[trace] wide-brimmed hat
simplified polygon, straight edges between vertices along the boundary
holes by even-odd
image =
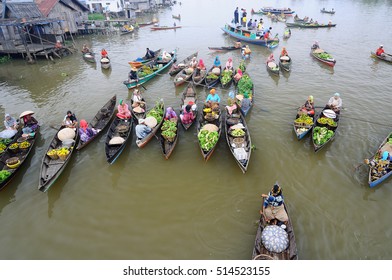
[[[34,114],[34,112],[32,111],[25,111],[21,113],[19,117],[20,118],[24,117],[25,116]]]
[[[137,68],[133,66],[131,68],[132,71],[137,71]]]

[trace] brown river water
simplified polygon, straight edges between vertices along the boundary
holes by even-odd
[[[74,111],[78,118],[89,121],[104,103],[116,93],[119,99],[131,98],[123,83],[130,69],[127,62],[146,53],[144,48],[173,50],[177,47],[179,61],[196,51],[209,68],[217,54],[208,50],[208,46],[215,47],[232,45],[234,41],[219,29],[232,18],[235,7],[241,5],[248,10],[261,8],[260,1],[232,1],[184,0],[181,4],[153,15],[164,25],[173,25],[172,14],[181,14],[181,30],[153,31],[145,27],[130,35],[94,35],[75,38],[78,49],[86,42],[96,53],[106,47],[113,66],[108,72],[83,61],[80,52],[52,63],[43,59],[32,65],[16,59],[0,66],[0,110],[1,122],[5,112],[17,116],[24,110],[33,110],[41,125],[40,136],[34,151],[16,177],[0,194],[0,259],[222,259],[251,259],[262,194],[268,192],[276,180],[281,184],[293,223],[300,259],[392,259],[392,228],[390,223],[392,179],[373,189],[368,188],[366,167],[353,168],[371,156],[392,128],[389,112],[392,65],[371,58],[369,53],[382,44],[387,52],[392,53],[392,3],[388,1],[317,1],[291,0],[262,2],[266,6],[291,7],[301,17],[308,16],[326,24],[331,19],[338,26],[330,29],[293,29],[291,38],[281,41],[279,47],[273,51],[276,58],[284,45],[293,59],[292,73],[273,78],[268,74],[264,62],[272,50],[251,45],[252,57],[246,68],[255,82],[256,93],[255,104],[247,119],[255,149],[252,154],[248,171],[244,176],[236,164],[223,137],[210,160],[206,163],[200,154],[195,127],[186,132],[181,128],[178,145],[168,161],[163,158],[158,141],[154,138],[144,149],[138,149],[133,139],[113,165],[106,163],[103,135],[85,149],[75,153],[65,171],[46,194],[37,189],[41,160],[55,132],[52,126],[58,126],[68,109]],[[297,109],[311,93],[314,97],[316,106],[323,106],[336,91],[341,94],[344,108],[336,138],[319,152],[314,153],[309,136],[300,141],[296,139],[291,125]],[[171,77],[166,73],[145,84],[144,96],[150,104],[161,98],[178,111],[183,86],[175,88]],[[310,57],[310,47],[315,40],[338,60],[333,70]],[[282,37],[285,24],[272,22],[264,15],[265,26],[272,26],[272,33]],[[230,56],[238,66],[241,59],[240,52],[218,53],[223,64]],[[336,15],[320,14],[321,7],[336,9]],[[217,89],[225,104],[230,90]],[[200,101],[209,94],[205,88],[197,88]],[[139,21],[152,20],[152,14]]]

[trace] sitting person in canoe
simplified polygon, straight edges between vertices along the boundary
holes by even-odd
[[[178,118],[176,113],[175,112],[172,107],[168,107],[166,110],[166,112],[164,118],[166,120],[170,120],[174,119],[176,122]]]
[[[145,58],[148,59],[154,58],[155,54],[154,51],[153,51],[148,48],[146,48],[146,51]]]
[[[69,128],[76,128],[78,124],[77,119],[75,115],[75,114],[68,110],[63,120],[63,126],[65,126]]]
[[[320,47],[318,41],[315,41],[311,48],[314,49],[319,49]]]
[[[130,82],[134,82],[134,81],[138,82],[139,80],[138,76],[138,72],[137,68],[133,67],[132,67],[130,72],[129,73],[129,77],[128,81]]]
[[[202,59],[199,59],[199,61],[197,67],[199,70],[206,70],[206,65],[205,67],[204,63]]]
[[[272,188],[268,195],[262,193],[262,197],[265,198],[262,210],[261,208],[260,213],[264,216],[267,223],[271,222],[276,225],[278,221],[279,222],[285,223],[288,221],[288,217],[287,213],[284,208],[284,199],[281,187],[276,183]]]
[[[82,119],[80,122],[79,134],[80,136],[80,141],[85,142],[89,141],[93,136],[97,134],[98,130],[96,130],[93,128],[89,128],[86,120]]]
[[[237,82],[242,78],[243,74],[242,70],[238,68],[237,71],[238,72],[234,75],[233,79]]]
[[[23,133],[28,134],[37,130],[39,126],[38,123],[38,122],[32,115],[35,113],[32,111],[26,111],[22,113],[19,118],[21,118],[24,124],[24,126],[22,129]]]
[[[285,47],[283,47],[280,55],[281,57],[284,56],[288,56],[288,53]]]
[[[342,100],[339,93],[335,93],[333,97],[330,98],[325,108],[333,110],[336,114],[340,114],[340,111],[342,107]]]
[[[101,58],[108,58],[108,54],[106,50],[103,48],[101,51]]]
[[[244,59],[249,59],[251,54],[251,51],[248,45],[246,45],[246,46],[242,48],[241,52],[243,60]]]
[[[224,70],[232,70],[233,68],[233,63],[232,58],[228,58],[228,62],[227,60]]]
[[[9,139],[13,137],[17,132],[18,130],[19,124],[15,118],[14,118],[9,114],[5,114],[5,118],[4,122],[5,130],[4,129],[1,133],[0,131],[0,138]]]
[[[136,88],[133,93],[132,99],[133,103],[132,104],[132,108],[140,107],[141,108],[141,112],[144,112],[145,110],[145,103],[139,89]]]
[[[187,104],[189,105],[186,105],[182,113],[181,115],[180,113],[180,117],[183,124],[189,124],[193,122],[195,118],[195,117],[194,113],[192,109],[192,105],[191,104]]]
[[[116,115],[118,118],[123,119],[130,119],[131,117],[131,113],[129,109],[128,104],[127,104],[121,99],[118,106],[118,113]]]
[[[383,45],[379,45],[381,46],[376,50],[376,55],[379,56],[383,56],[385,51],[384,52]]]
[[[151,128],[146,125],[145,120],[146,119],[139,119],[138,121],[138,125],[136,125],[135,130],[137,138],[137,141],[139,141],[148,135],[152,130]]]
[[[84,44],[81,52],[84,54],[86,53],[90,53],[90,49],[88,48],[86,44]]]
[[[266,62],[267,64],[271,62],[275,62],[274,56],[273,53],[271,53],[268,58]]]
[[[162,56],[162,61],[165,62],[169,62],[172,58],[172,56],[167,51],[163,51]]]
[[[221,64],[220,60],[218,56],[217,55],[214,61],[214,67],[220,67],[221,65]]]
[[[191,61],[189,63],[189,67],[196,68],[198,66],[198,62],[196,57],[193,57]]]
[[[227,114],[230,115],[234,114],[232,113],[237,113],[238,106],[237,105],[232,98],[229,98],[228,101],[228,105],[225,106]]]
[[[240,100],[240,105],[241,109],[245,112],[248,111],[251,105],[251,99],[249,98],[249,94],[246,92],[244,92],[242,100]]]
[[[314,116],[315,112],[314,101],[314,99],[312,95],[310,95],[303,106],[299,109],[298,113],[299,115],[304,114],[306,114],[310,116]]]
[[[220,103],[220,98],[218,94],[216,94],[216,91],[213,87],[210,91],[210,93],[207,97],[205,101],[206,105],[206,107],[211,107],[212,103]]]

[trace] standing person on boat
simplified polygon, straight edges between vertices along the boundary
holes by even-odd
[[[98,130],[96,130],[93,128],[89,128],[86,120],[82,119],[80,122],[80,126],[79,131],[80,139],[82,142],[86,142],[90,140],[93,136],[97,134]]]
[[[236,27],[239,23],[239,15],[238,8],[237,6],[234,12],[234,21]]]
[[[121,99],[118,106],[118,113],[116,115],[118,118],[123,119],[130,119],[131,117],[131,113],[129,109],[128,104],[127,104]]]
[[[137,68],[133,67],[132,67],[130,72],[129,75],[129,82],[134,82],[134,81],[138,82],[139,81]]]
[[[251,30],[252,28],[252,19],[249,19],[248,24],[247,22],[247,26],[248,30]]]
[[[146,51],[145,58],[148,59],[154,58],[155,54],[153,51],[148,48],[146,48]]]
[[[247,22],[246,12],[244,10],[242,21],[242,27],[244,27],[245,29]]]
[[[381,46],[376,50],[376,55],[379,56],[383,56],[385,51],[384,52],[383,45],[379,45]]]
[[[226,63],[224,71],[225,70],[232,70],[233,68],[233,62],[231,56]]]
[[[18,123],[15,118],[11,117],[10,114],[5,114],[5,118],[4,122],[5,130],[4,129],[1,133],[0,131],[0,138],[10,139],[11,138],[17,133],[19,124]]]
[[[137,138],[137,139],[136,143],[148,135],[152,130],[152,129],[145,124],[145,119],[139,119],[138,121],[138,125],[136,125],[135,130]]]
[[[188,104],[189,105],[186,105],[182,113],[181,115],[180,113],[180,117],[183,124],[188,124],[192,123],[195,118],[194,114],[192,110],[192,105]]]
[[[267,41],[270,39],[270,30],[268,30],[268,31],[264,33],[264,40]]]
[[[178,119],[177,115],[173,109],[172,107],[168,107],[166,110],[166,112],[164,118],[165,120],[169,120],[173,119],[177,120]]]
[[[108,55],[107,51],[103,48],[101,51],[101,58],[107,58],[108,56]]]
[[[215,60],[214,61],[214,67],[220,67],[221,66],[221,62],[220,61],[219,56],[216,56]]]
[[[207,97],[205,101],[205,102],[209,108],[210,106],[211,108],[211,103],[220,103],[220,98],[218,94],[216,94],[216,91],[213,87],[210,91],[210,93]]]
[[[252,23],[252,29],[255,30],[256,30],[257,26],[257,19],[255,19]]]
[[[205,67],[204,63],[202,59],[199,59],[199,61],[197,67],[199,70],[206,70],[206,65]]]
[[[330,98],[326,106],[326,108],[332,109],[336,114],[340,114],[340,111],[342,107],[342,100],[339,93],[335,93],[333,97]]]
[[[288,53],[285,47],[283,47],[281,52],[280,56],[288,56]]]
[[[39,126],[38,123],[38,122],[32,115],[35,113],[32,111],[26,111],[22,113],[21,112],[20,118],[22,119],[24,126],[22,129],[23,133],[28,134],[37,130]]]
[[[287,213],[284,208],[284,199],[281,187],[276,183],[272,188],[268,195],[264,194],[260,195],[264,198],[263,208],[260,210],[260,214],[264,215],[265,219],[268,223],[274,220],[273,222],[275,225],[278,221],[284,223],[288,222],[288,217]]]
[[[300,109],[298,113],[299,114],[306,114],[310,116],[313,116],[315,114],[314,99],[312,95],[310,95],[305,103]]]
[[[87,53],[91,52],[90,51],[90,49],[86,46],[88,45],[84,44],[81,52],[84,54]]]
[[[77,118],[76,117],[74,113],[72,113],[69,109],[66,114],[63,120],[63,125],[68,127],[71,128],[76,128],[78,124]],[[67,122],[67,118],[69,118],[69,120],[71,123],[67,125],[66,120]]]

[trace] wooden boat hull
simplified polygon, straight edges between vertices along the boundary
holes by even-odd
[[[307,23],[295,22],[293,23],[286,23],[286,26],[289,27],[309,28],[327,28],[336,27],[336,24],[321,24]]]
[[[105,69],[109,69],[111,66],[110,60],[107,58],[108,61],[107,61],[103,59],[100,60],[101,66],[101,68]]]
[[[105,150],[106,158],[108,163],[113,164],[115,161],[120,155],[132,137],[132,133],[133,123],[132,119],[121,119],[116,116],[112,122],[108,131],[107,134],[105,142]],[[110,140],[114,137],[116,137],[117,136],[123,137],[125,141],[122,144],[118,145],[109,145]],[[119,125],[125,125],[129,127],[128,131],[124,132],[126,133],[119,134],[116,129]]]
[[[183,26],[163,26],[159,27],[151,27],[151,29],[152,31],[165,30],[178,29],[182,27]]]
[[[291,33],[290,29],[286,28],[283,34],[283,39],[289,39],[291,37]]]
[[[283,71],[283,70],[288,72],[291,71],[292,60],[291,57],[287,56],[291,59],[288,61],[284,61],[286,60],[279,59],[279,65],[281,70]]]
[[[294,121],[293,123],[293,126],[294,132],[297,138],[297,140],[301,140],[302,139],[313,129],[313,125],[309,126],[296,125]],[[308,130],[301,132],[299,132],[298,129],[300,128],[305,128]],[[315,119],[316,111],[315,114],[313,116],[309,116],[312,117],[313,123],[315,123]],[[297,113],[296,118],[296,120],[299,116]]]
[[[155,22],[150,21],[152,22],[140,23],[137,25],[140,27],[145,27],[143,26],[153,25]]]
[[[209,122],[205,121],[203,111],[202,112],[199,117],[199,119],[197,123],[197,135],[196,133],[197,137],[199,133],[204,124],[210,123],[215,124],[218,128],[218,140],[212,148],[208,151],[204,151],[201,146],[199,139],[198,141],[201,153],[205,161],[208,161],[209,159],[212,155],[219,142],[221,136],[222,128],[222,113],[220,109],[219,114],[219,118],[213,121],[214,122]]]
[[[207,70],[201,70],[197,68],[196,68],[194,72],[193,71],[192,79],[193,83],[195,86],[202,85],[204,84],[206,76],[207,76]],[[204,75],[199,75],[200,73],[200,71],[204,71]],[[199,77],[201,78],[198,78]]]
[[[146,115],[147,108],[147,104],[144,98],[142,96],[142,101],[145,102],[144,105],[144,109],[145,111],[141,113],[136,113],[133,109],[132,105],[133,105],[134,102],[131,98],[131,106],[132,108],[131,113],[135,124],[138,124],[138,120],[141,119],[145,119]]]
[[[191,101],[195,104],[197,104],[197,98],[196,91],[195,87],[193,83],[188,83],[188,85],[183,92],[182,95],[180,106],[180,115],[182,114],[183,110],[183,106],[185,106]],[[197,111],[193,111],[194,115],[195,118],[194,118],[193,122],[192,122],[188,124],[184,124],[180,117],[180,121],[185,130],[188,130],[193,124],[197,119],[198,111],[196,110]]]
[[[161,103],[163,107],[163,113],[161,121],[156,125],[148,135],[136,143],[139,148],[142,148],[147,145],[150,140],[155,136],[157,132],[160,128],[164,120],[163,115],[164,117],[165,111],[165,107],[163,101],[161,101]]]
[[[179,86],[190,80],[192,78],[193,72],[190,74],[186,74],[186,72],[187,68],[185,68],[182,70],[175,76],[174,81],[173,81],[175,86]]]
[[[287,16],[289,16],[295,13],[295,11],[287,10],[277,9],[261,8],[260,11],[261,12],[264,14],[268,14],[268,13],[277,15],[281,15],[282,13]]]
[[[382,56],[379,56],[377,55],[373,52],[371,52],[372,57],[374,57],[387,62],[392,63],[392,54],[383,53],[386,55]]]
[[[39,127],[35,132],[34,136],[26,140],[30,143],[30,146],[26,149],[19,149],[19,150],[16,154],[12,152],[8,148],[1,154],[0,161],[0,170],[5,170],[11,173],[6,179],[1,182],[0,183],[0,190],[4,189],[11,181],[16,175],[21,168],[22,168],[24,163],[27,159],[33,148],[37,138],[39,131]],[[18,157],[20,164],[18,167],[14,168],[9,168],[6,164],[6,160],[13,157]],[[17,139],[22,135],[17,133],[18,136],[14,138],[10,145],[13,143],[17,143]]]
[[[97,113],[94,117],[89,123],[89,128],[92,128],[99,131],[87,141],[83,143],[81,139],[80,138],[78,145],[76,149],[80,150],[85,147],[95,139],[102,134],[104,130],[108,125],[113,117],[114,114],[116,110],[115,106],[116,104],[116,95],[114,95]]]
[[[321,9],[320,12],[323,13],[331,14],[335,14],[335,11],[330,10],[329,12],[329,10],[325,10]]]
[[[164,156],[166,160],[168,160],[175,148],[178,140],[179,133],[178,128],[179,124],[179,120],[177,118],[176,128],[177,126],[177,132],[175,137],[173,141],[171,142],[167,140],[163,137],[161,133],[159,139],[160,139],[160,143],[163,155]]]
[[[245,128],[244,127],[245,134],[244,139],[244,143],[237,147],[237,143],[236,145],[234,139],[238,139],[237,138],[230,135],[229,132],[230,125],[228,125],[227,120],[231,118],[226,111],[225,131],[225,135],[226,141],[230,151],[232,154],[237,164],[240,168],[243,173],[246,173],[249,164],[251,153],[251,141],[250,132],[246,123],[245,118],[241,113],[239,116],[239,123],[242,123]],[[236,155],[236,149],[244,149],[246,154],[242,154]]]
[[[141,78],[137,81],[131,81],[133,82],[125,81],[123,82],[128,89],[131,89],[141,85],[147,82],[158,75],[160,73],[164,71],[169,68],[176,59],[176,52],[174,52],[174,53],[171,60],[167,63],[165,64],[156,71],[148,75]]]
[[[169,75],[172,76],[176,75],[177,74],[187,66],[190,61],[191,61],[193,57],[197,57],[198,56],[198,52],[196,52],[191,55],[187,57],[182,61],[179,63],[173,63],[173,64],[169,71]],[[185,65],[183,66],[178,66],[180,65]]]
[[[381,183],[389,178],[392,174],[392,168],[387,169],[387,173],[384,175],[375,180],[372,180],[372,168],[369,168],[368,183],[370,188],[374,188],[375,187]],[[389,133],[388,135],[382,142],[378,148],[376,154],[369,160],[374,160],[374,159],[376,155],[383,147],[388,141],[391,136],[392,138],[392,133]]]
[[[172,15],[172,18],[175,19],[181,20],[181,16]]]
[[[225,33],[239,40],[249,43],[262,46],[268,47],[272,44],[273,48],[279,44],[279,39],[275,37],[273,40],[266,40],[268,41],[257,39],[257,37],[253,39],[249,36],[249,37],[242,35],[245,34],[251,33],[248,31],[243,31],[245,32],[244,34],[242,29],[233,27],[228,25],[225,25],[225,27],[221,28]]]
[[[222,71],[222,67],[221,66],[217,67],[220,69],[220,74],[217,79],[208,79],[208,76],[215,67],[213,67],[215,66],[211,67],[209,71],[207,73],[205,80],[205,82],[208,88],[211,88],[217,85],[220,81],[220,79]]]
[[[234,70],[235,69],[231,68],[231,77],[229,81],[225,83],[224,84],[222,80],[223,74],[224,72],[228,70],[223,70],[222,75],[220,77],[220,81],[222,88],[225,88],[223,89],[230,87],[230,86],[232,83],[233,82]]]
[[[268,64],[269,63],[266,63],[266,67],[269,73],[270,72],[272,74],[279,76],[280,74],[280,68],[278,64],[277,65],[275,61],[273,61],[277,67],[275,68],[270,67]]]
[[[70,152],[67,158],[63,162],[60,158],[55,160],[50,158],[47,154],[48,151],[52,149],[56,149],[62,146],[62,141],[58,139],[57,134],[63,127],[61,127],[56,133],[49,146],[44,156],[42,161],[40,173],[40,177],[38,189],[43,192],[47,192],[64,170],[72,157],[76,146],[77,146],[79,138],[79,131],[77,128],[75,132],[74,142],[70,149],[69,148]]]
[[[336,63],[336,60],[334,59],[326,60],[328,59],[323,59],[317,55],[313,49],[311,51],[311,55],[316,59],[321,62],[331,67],[334,67]],[[325,53],[329,54],[326,52],[325,52]]]
[[[92,63],[96,63],[95,57],[94,54],[90,53],[83,53],[83,59],[88,62]]]
[[[157,59],[160,54],[162,50],[163,49],[159,49],[155,51],[154,50],[154,55],[155,54],[153,58],[150,58],[142,57],[142,59],[138,60],[136,60],[128,62],[129,63],[131,67],[139,68],[143,66],[145,64],[149,62]]]
[[[249,113],[253,106],[255,95],[255,87],[253,82],[253,86],[251,90],[252,92],[252,96],[250,105],[246,110],[239,105],[239,107],[241,114],[245,117],[246,117],[248,113]],[[239,90],[237,86],[236,91],[236,95],[239,94],[241,94],[237,91]],[[243,74],[246,75],[250,77],[248,73]]]
[[[252,260],[259,260],[263,259],[274,260],[297,260],[298,256],[296,242],[294,233],[293,226],[286,204],[284,205],[286,212],[289,217],[287,224],[286,232],[288,233],[289,245],[287,249],[281,253],[274,253],[269,251],[263,246],[261,236],[262,238],[262,233],[265,227],[268,225],[263,215],[261,215],[258,228],[256,234],[255,243],[252,255]]]
[[[241,48],[236,48],[235,46],[232,46],[228,47],[209,47],[208,46],[209,50],[216,51],[229,51],[238,50]]]
[[[317,117],[314,122],[314,125],[312,131],[312,140],[314,151],[317,152],[327,145],[329,143],[336,137],[336,133],[339,125],[339,120],[340,116],[339,115],[337,120],[335,119],[337,126],[333,128],[332,127],[328,128],[333,131],[335,131],[334,132],[333,136],[324,143],[321,145],[316,144],[313,138],[315,129],[318,125],[317,124],[317,120],[322,112],[320,112],[320,113]]]

